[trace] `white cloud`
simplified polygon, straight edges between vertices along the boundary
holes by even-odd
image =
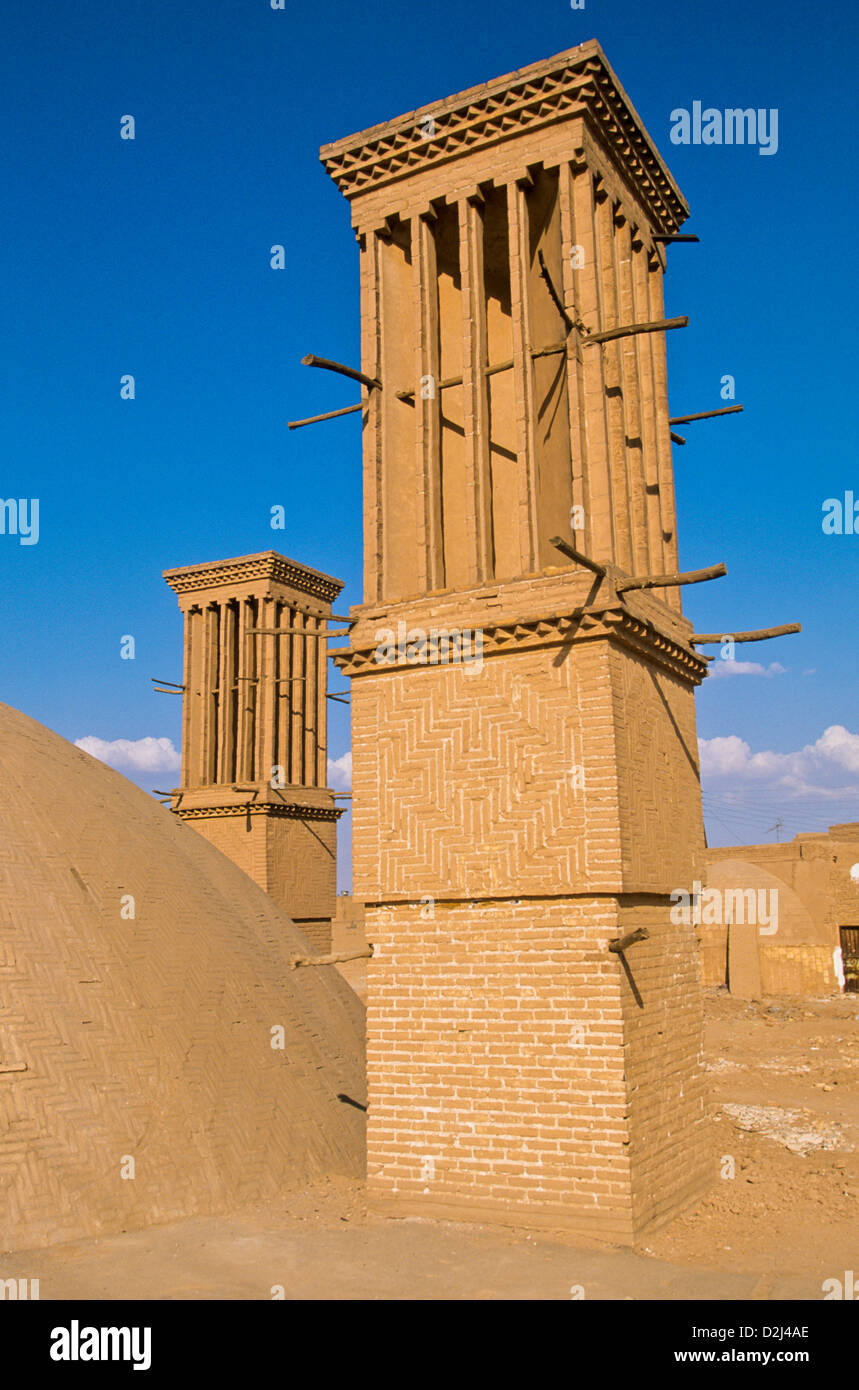
[[[816,742],[794,752],[782,753],[766,750],[753,753],[748,743],[735,735],[699,740],[702,779],[730,778],[735,782],[752,783],[793,796],[815,796],[823,799],[859,795],[859,736],[838,725],[828,727]]]
[[[789,787],[802,785],[802,791],[812,790],[816,783],[826,783],[834,777],[844,778],[844,774],[859,774],[859,734],[852,734],[841,724],[830,724],[817,741],[794,753],[753,752],[743,739],[732,733],[726,738],[698,738],[702,776],[719,777],[741,777],[747,780],[775,781]],[[820,795],[826,794],[827,788],[820,784]]]
[[[740,676],[752,675],[770,678],[785,673],[786,669],[775,661],[766,667],[759,663],[720,659],[710,665],[709,679],[721,679]]]
[[[352,782],[352,755],[351,750],[336,760],[328,758],[328,775],[329,785],[335,790],[351,790]]]
[[[711,844],[758,843],[771,837],[778,821],[783,841],[800,832],[825,830],[830,824],[859,819],[859,735],[840,725],[832,725],[813,743],[793,752],[779,753],[769,750],[754,751],[746,741],[735,735],[699,740],[704,807]]]
[[[844,726],[835,725],[828,728],[814,746],[824,756],[830,759],[837,765],[841,766],[854,773],[859,773],[859,734],[851,734]]]
[[[736,775],[744,772],[751,757],[751,747],[736,735],[698,740],[702,776],[713,776]]]
[[[86,736],[75,741],[75,746],[114,768],[134,772],[163,772],[179,770],[180,757],[171,740],[165,737],[160,738],[146,737],[136,740],[119,739],[106,741],[95,736]]]

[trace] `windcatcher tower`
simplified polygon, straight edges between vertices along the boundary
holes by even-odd
[[[677,570],[664,330],[642,329],[663,320],[664,243],[688,216],[686,204],[597,44],[591,43],[323,148],[322,162],[350,202],[360,248],[363,374],[378,384],[364,390],[365,595],[338,663],[352,679],[355,882],[375,951],[368,970],[368,1175],[373,1202],[381,1209],[547,1223],[627,1242],[697,1198],[709,1181],[701,1066],[700,968],[693,930],[670,922],[670,890],[690,882],[703,837],[693,692],[705,673],[675,588],[623,588],[630,580]],[[422,633],[479,633],[482,660],[444,659]]]
[[[173,794],[171,808],[245,871],[285,911],[317,947],[328,951],[336,896],[336,823],[340,813],[327,786],[327,655],[325,635],[332,605],[343,583],[274,552],[166,570],[163,577],[177,594],[185,625],[181,786]]]

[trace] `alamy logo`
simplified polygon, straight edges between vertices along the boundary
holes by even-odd
[[[16,1301],[21,1300],[39,1300],[39,1279],[13,1278],[4,1279],[0,1278],[0,1300]]]
[[[853,1271],[844,1271],[843,1281],[835,1277],[824,1280],[821,1287],[824,1293],[824,1300],[836,1300],[859,1301],[859,1284],[855,1283]]]
[[[758,144],[758,155],[774,155],[778,149],[778,109],[731,108],[724,111],[714,108],[703,108],[701,101],[692,102],[692,109],[676,108],[670,114],[671,125],[670,138],[675,145],[727,145]]]
[[[134,1370],[148,1370],[151,1365],[151,1328],[108,1327],[80,1326],[78,1319],[72,1319],[69,1327],[58,1326],[52,1329],[50,1355],[54,1361],[132,1361]]]
[[[859,500],[854,500],[854,492],[849,490],[844,493],[843,504],[840,498],[827,498],[822,505],[824,515],[821,523],[824,534],[850,535],[859,534]]]
[[[437,629],[407,628],[405,621],[399,621],[396,634],[392,629],[378,629],[375,634],[376,643],[375,660],[380,665],[411,665],[464,664],[480,672],[483,662],[483,631],[478,629]]]
[[[35,545],[39,539],[39,499],[16,499],[0,499],[0,535],[18,535],[20,545]],[[29,522],[26,516],[29,506]]]
[[[684,890],[673,890],[670,895],[671,902],[670,921],[677,925],[712,925],[757,924],[761,935],[775,934],[778,929],[778,888],[725,889],[703,888],[699,881],[694,881],[691,892]]]

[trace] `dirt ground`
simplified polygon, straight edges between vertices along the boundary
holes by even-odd
[[[750,1002],[735,999],[722,989],[706,993],[705,1055],[714,1113],[715,1150],[719,1161],[715,1186],[694,1213],[679,1218],[645,1243],[644,1249],[660,1259],[725,1270],[753,1270],[774,1280],[788,1269],[826,1278],[848,1269],[859,1270],[859,1076],[859,994],[819,1000],[789,997]]]
[[[856,1215],[859,1195],[859,1038],[856,1027],[859,995],[820,1000],[781,998],[751,1004],[719,990],[707,992],[705,1050],[714,1111],[713,1135],[718,1174],[713,1189],[695,1211],[673,1222],[632,1251],[577,1240],[556,1232],[414,1220],[389,1220],[366,1213],[362,1183],[335,1178],[284,1196],[278,1207],[227,1218],[200,1219],[47,1250],[0,1256],[0,1278],[39,1278],[41,1298],[268,1299],[570,1299],[822,1299],[822,1281],[859,1268]]]

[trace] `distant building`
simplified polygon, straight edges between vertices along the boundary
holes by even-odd
[[[702,944],[703,979],[706,985],[727,985],[733,992],[749,996],[788,994],[828,995],[840,992],[859,992],[859,822],[834,825],[827,832],[798,834],[790,843],[713,848],[706,851],[698,929]]]

